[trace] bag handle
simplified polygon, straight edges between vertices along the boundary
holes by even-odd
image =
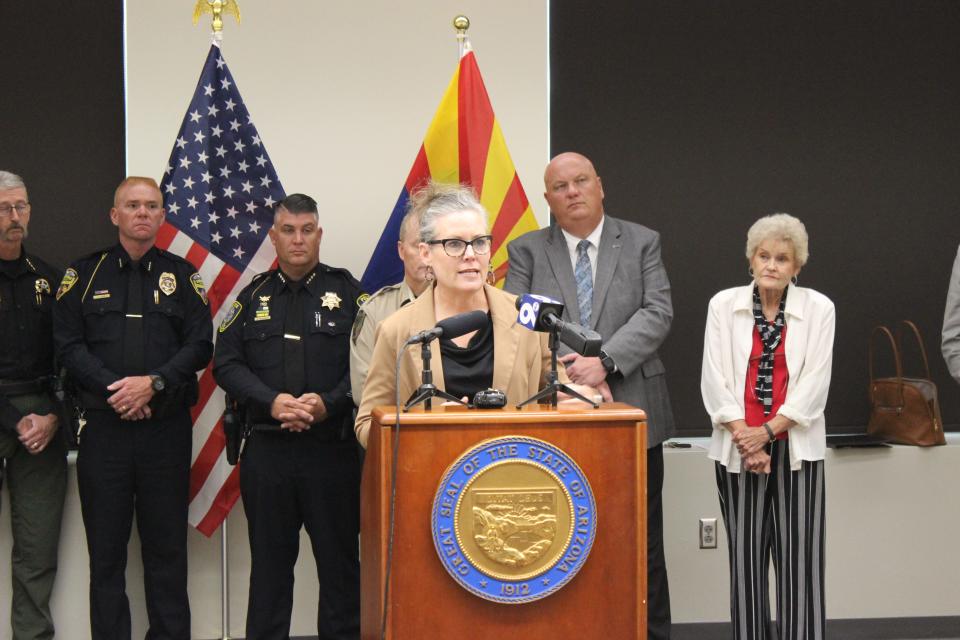
[[[903,392],[903,377],[900,353],[897,344],[891,331],[885,325],[876,325],[871,333],[868,343],[868,361],[870,380],[870,389],[872,390],[875,382],[874,369],[874,337],[879,333],[886,335],[894,356],[896,372],[896,377],[898,384],[898,395],[901,408],[905,404]]]
[[[902,320],[898,327],[897,338],[897,345],[902,354],[902,331],[904,326],[909,327],[916,339],[923,361],[926,379],[930,380],[931,378],[927,353],[919,330],[915,323],[909,320]]]

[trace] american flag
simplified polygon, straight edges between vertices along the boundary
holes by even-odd
[[[267,234],[273,220],[273,207],[285,194],[217,43],[212,45],[160,184],[167,215],[156,245],[182,256],[195,265],[208,289],[210,308],[215,328],[229,308],[228,304],[257,273],[270,269],[276,256]],[[238,469],[226,463],[222,425],[224,394],[212,377],[212,364],[200,375],[200,399],[193,409],[193,453],[190,487],[189,523],[209,537],[222,523],[239,496]]]

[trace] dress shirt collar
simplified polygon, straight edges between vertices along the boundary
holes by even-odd
[[[318,291],[321,285],[320,270],[319,263],[315,268],[306,274],[300,281],[302,288],[307,291],[310,295],[315,297],[322,294]],[[293,291],[294,289],[289,285],[293,280],[278,267],[277,272],[277,277],[281,283],[281,288]]]

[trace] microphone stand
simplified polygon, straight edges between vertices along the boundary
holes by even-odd
[[[406,404],[403,411],[407,412],[416,405],[422,402],[426,410],[431,410],[432,406],[431,399],[435,397],[455,402],[468,407],[468,404],[439,388],[433,384],[432,370],[430,369],[431,355],[430,341],[421,343],[422,374],[422,381],[420,386],[415,390]]]
[[[551,369],[548,374],[546,386],[533,396],[517,405],[518,409],[526,405],[549,397],[551,407],[556,408],[558,403],[558,392],[564,392],[571,396],[591,405],[596,409],[600,405],[588,399],[566,384],[559,382],[558,367],[559,328],[553,326],[550,331],[549,342],[549,348],[551,352]]]

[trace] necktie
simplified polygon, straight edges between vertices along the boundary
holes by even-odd
[[[577,296],[580,315],[580,324],[589,327],[592,309],[593,279],[591,263],[587,251],[591,243],[587,240],[581,240],[577,246],[577,259],[575,269],[575,277],[577,288]]]
[[[303,315],[302,298],[305,294],[300,283],[289,282],[290,288],[284,322],[284,375],[285,391],[296,397],[302,394],[306,386],[305,375],[305,348],[303,330]]]
[[[142,274],[139,262],[131,262],[129,266],[126,306],[124,328],[124,356],[123,361],[126,375],[144,375],[145,371],[144,353],[145,348],[143,334],[143,317]]]

